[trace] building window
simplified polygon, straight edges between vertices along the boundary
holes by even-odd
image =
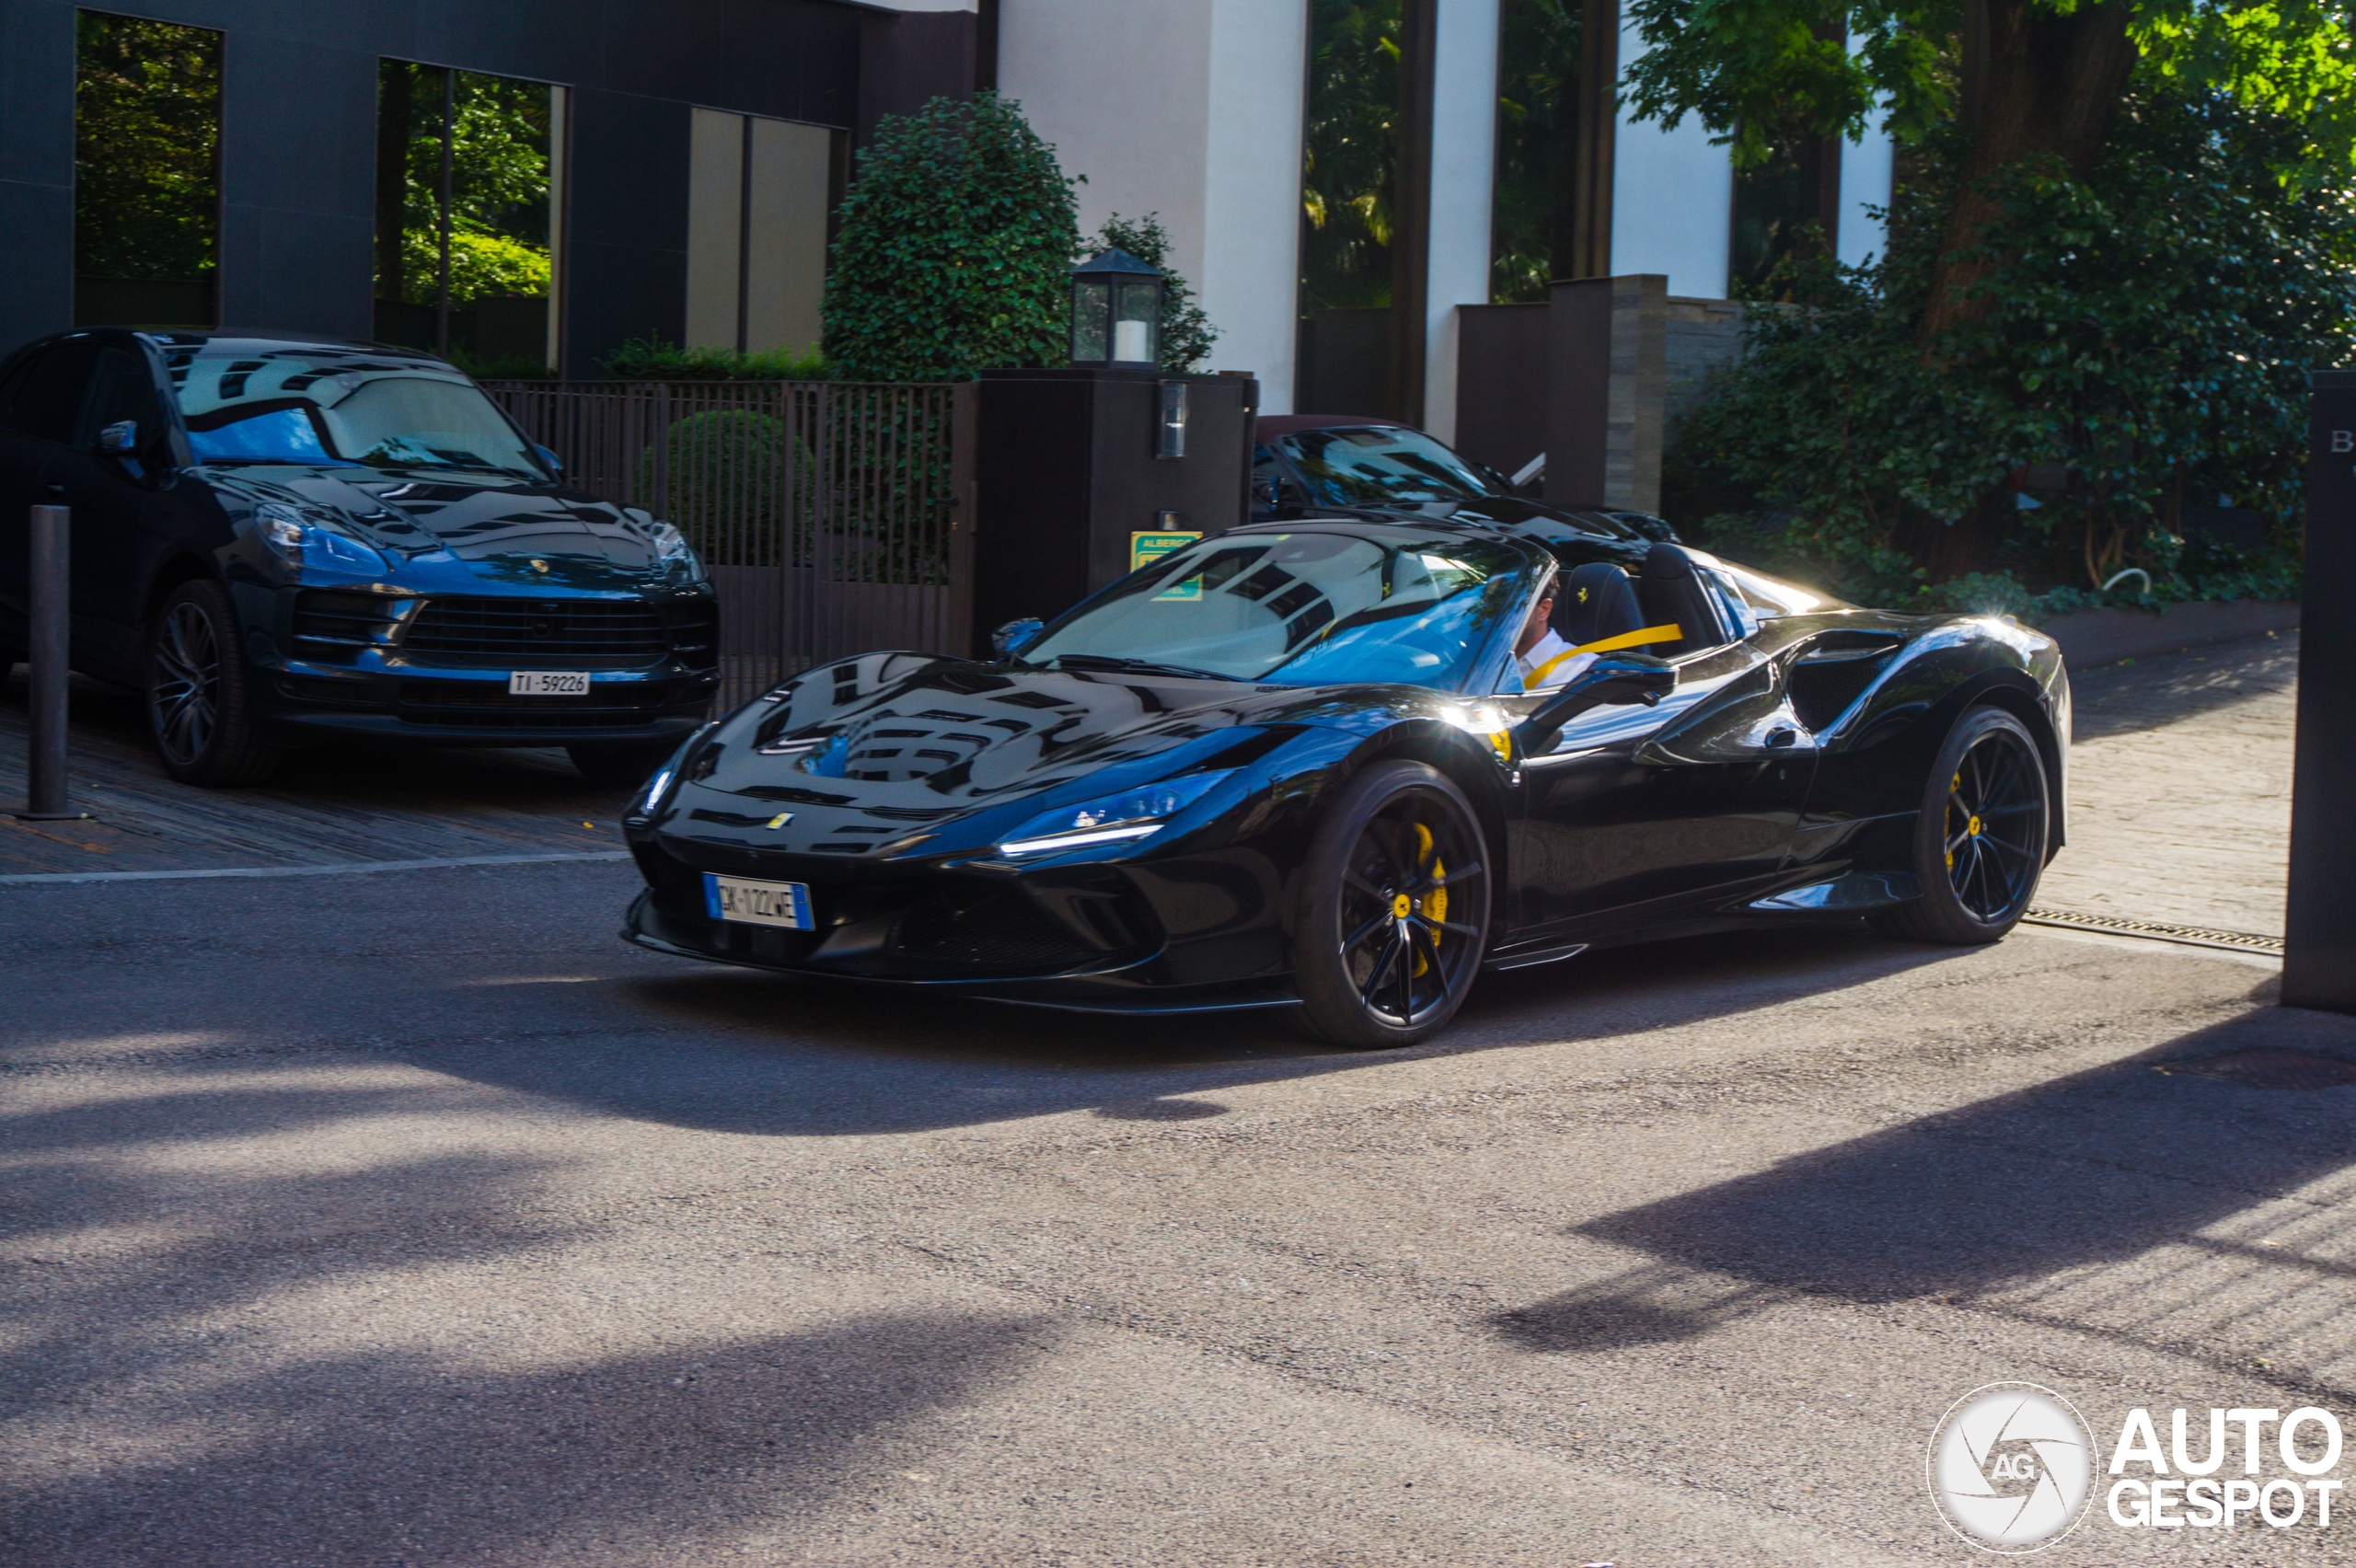
[[[565,88],[549,85],[387,59],[380,63],[377,143],[375,331],[378,340],[436,352],[479,376],[542,375],[558,364],[560,308],[559,255],[565,169]]]
[[[74,320],[75,324],[210,328],[216,323],[220,192],[219,164],[223,35],[218,31],[85,10],[77,14]]]
[[[1299,350],[1296,402],[1300,408],[1388,415],[1399,403],[1394,380],[1392,248],[1402,105],[1403,0],[1311,0],[1309,69],[1305,108]]]
[[[1499,94],[1495,185],[1492,300],[1498,304],[1544,302],[1550,280],[1583,275],[1573,261],[1579,202],[1579,98],[1583,7],[1579,0],[1502,0],[1500,11]]]
[[[848,147],[848,133],[792,122],[697,108],[691,129],[686,343],[750,352],[783,350],[804,354],[818,348],[830,220],[838,196],[838,175]]]
[[[1739,298],[1773,294],[1773,273],[1786,258],[1838,252],[1842,141],[1796,129],[1773,138],[1765,163],[1737,173],[1734,182],[1729,262],[1729,293]]]

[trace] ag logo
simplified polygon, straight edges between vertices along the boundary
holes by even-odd
[[[2060,1395],[2035,1384],[2004,1381],[1976,1389],[1951,1407],[1934,1432],[1926,1467],[1932,1498],[1947,1525],[1972,1545],[2004,1555],[2034,1552],[2068,1533],[2083,1517],[2089,1499],[2092,1470],[2091,1435],[2075,1411]]]

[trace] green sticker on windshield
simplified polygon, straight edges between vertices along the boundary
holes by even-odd
[[[1150,531],[1131,533],[1131,571],[1139,570],[1164,557],[1195,542],[1202,536],[1199,532]],[[1154,595],[1155,600],[1198,600],[1203,596],[1200,576],[1194,576],[1175,584]]]

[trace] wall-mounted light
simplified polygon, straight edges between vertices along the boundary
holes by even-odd
[[[1167,381],[1160,384],[1159,412],[1156,428],[1155,455],[1156,458],[1184,458],[1186,454],[1189,384],[1182,381]]]

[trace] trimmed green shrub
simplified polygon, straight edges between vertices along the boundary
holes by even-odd
[[[1055,366],[1068,362],[1069,271],[1079,241],[1073,184],[1014,104],[986,91],[966,101],[937,98],[909,117],[885,116],[844,202],[825,297],[825,354],[837,378],[864,381],[960,381],[988,366]]]
[[[713,346],[682,347],[653,335],[627,340],[602,363],[607,375],[619,379],[674,381],[813,381],[827,379],[830,373],[824,355],[814,348],[804,354],[783,349],[744,352]]]

